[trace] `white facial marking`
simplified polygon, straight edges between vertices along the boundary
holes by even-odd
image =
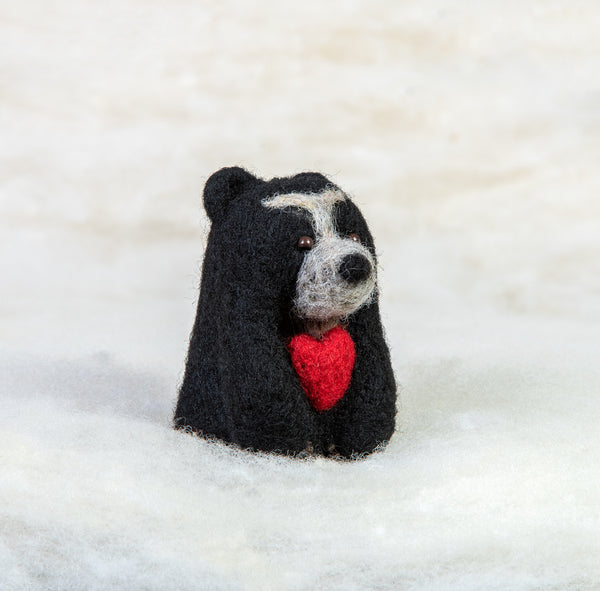
[[[335,236],[335,230],[333,224],[332,213],[333,205],[338,202],[345,200],[345,196],[341,191],[334,189],[327,189],[320,193],[307,193],[309,194],[296,193],[277,195],[261,202],[267,207],[277,208],[296,207],[307,210],[310,213],[313,220],[313,225],[317,239],[327,236]]]

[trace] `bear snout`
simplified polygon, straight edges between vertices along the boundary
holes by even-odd
[[[340,263],[338,267],[339,274],[347,283],[354,284],[361,282],[368,278],[372,271],[371,263],[363,254],[353,253],[345,256]]]

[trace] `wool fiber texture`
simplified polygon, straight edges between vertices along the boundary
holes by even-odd
[[[600,316],[600,3],[596,0],[490,0],[474,2],[372,0],[283,2],[274,0],[168,1],[6,0],[0,8],[0,591],[598,591],[600,578],[600,364],[598,360]],[[396,430],[385,450],[354,463],[249,452],[173,430],[172,422],[197,307],[202,259],[210,226],[201,205],[201,189],[213,171],[233,162],[264,178],[320,170],[358,204],[376,241],[379,307],[398,387]],[[266,238],[257,231],[247,241],[258,244]],[[315,321],[314,333],[323,335],[328,329]],[[236,324],[231,311],[223,325]]]
[[[175,426],[251,449],[296,454],[307,450],[349,458],[361,456],[385,445],[394,431],[396,390],[389,352],[383,335],[375,287],[374,241],[358,208],[329,180],[319,173],[305,173],[266,182],[235,166],[217,171],[207,181],[204,192],[205,207],[212,223],[204,260],[196,320],[191,336],[185,374],[175,414]],[[307,371],[307,358],[297,359],[301,377],[292,362],[288,345],[293,337],[303,333],[306,321],[342,322],[355,347],[355,360],[348,376],[347,355],[341,355],[339,375],[335,375],[331,357]],[[352,280],[342,278],[343,261],[364,258],[366,271]],[[297,248],[300,237],[311,236],[315,246],[309,251]],[[313,383],[318,374],[325,382],[321,385]],[[316,366],[330,368],[320,375]],[[360,236],[360,245],[348,236]]]
[[[334,406],[345,393],[350,383],[356,355],[353,341],[346,331],[340,326],[336,326],[321,337],[317,339],[306,333],[299,334],[290,339],[288,346],[292,363],[308,398],[315,409],[319,411],[328,410]]]
[[[293,311],[296,317],[308,321],[318,321],[339,320],[354,312],[364,304],[369,302],[376,286],[376,264],[373,256],[369,249],[352,241],[347,235],[339,234],[335,226],[335,205],[347,199],[341,191],[328,188],[322,192],[302,194],[279,195],[262,201],[266,207],[289,208],[301,208],[309,213],[316,239],[315,245],[305,256],[298,274],[296,293],[293,304]],[[350,286],[339,271],[345,257],[353,255],[365,258],[369,271],[363,279]]]
[[[374,293],[376,282],[375,261],[369,250],[347,238],[334,237],[322,238],[311,251],[307,253],[298,274],[296,295],[293,304],[293,311],[300,319],[325,321],[333,317],[344,318],[356,311],[362,306],[369,303]],[[365,279],[350,286],[339,271],[345,258],[354,255],[366,259],[370,271]]]

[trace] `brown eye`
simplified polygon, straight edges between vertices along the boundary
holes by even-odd
[[[355,242],[360,243],[360,238],[357,234],[353,233],[349,234],[347,237]]]
[[[310,250],[314,245],[314,243],[313,239],[309,236],[301,236],[298,242],[298,248],[306,250]]]

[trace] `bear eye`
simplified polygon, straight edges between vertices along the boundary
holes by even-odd
[[[305,250],[310,250],[314,245],[314,240],[309,236],[301,236],[298,241],[298,248]]]
[[[361,241],[359,236],[355,233],[352,233],[348,235],[348,238],[354,241],[355,242],[360,243]]]

